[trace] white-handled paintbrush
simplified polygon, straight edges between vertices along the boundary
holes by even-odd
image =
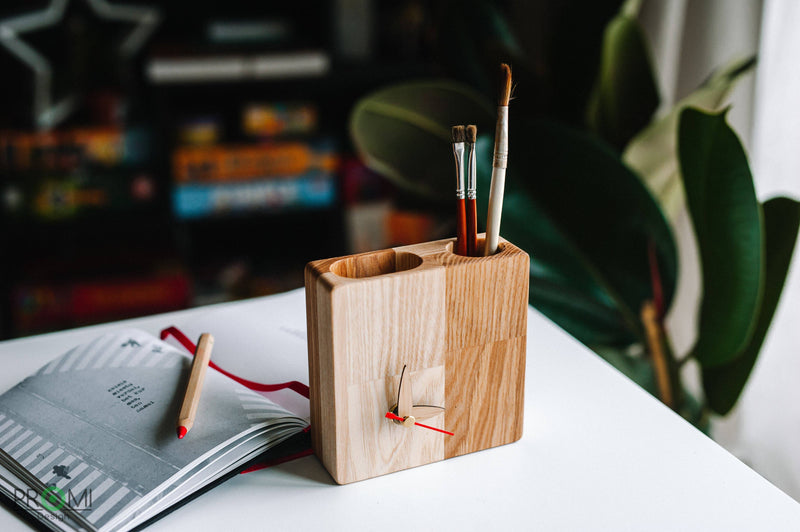
[[[508,107],[511,94],[512,81],[510,65],[503,63],[501,67],[501,86],[496,127],[492,175],[488,206],[486,236],[483,255],[488,256],[496,253],[499,243],[499,236],[503,202],[505,178],[508,154]]]

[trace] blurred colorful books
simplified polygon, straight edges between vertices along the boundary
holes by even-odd
[[[172,159],[173,188],[172,197],[173,212],[178,219],[190,219],[208,216],[247,213],[257,211],[276,211],[298,208],[323,208],[333,205],[336,199],[336,174],[338,167],[338,154],[333,143],[329,141],[297,141],[266,142],[258,144],[217,144],[209,146],[182,146],[175,149]]]

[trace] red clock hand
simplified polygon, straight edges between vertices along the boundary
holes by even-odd
[[[443,433],[449,435],[454,435],[454,433],[427,425],[419,423],[415,423],[415,425],[435,431]],[[386,418],[398,421],[403,421],[405,419],[390,412],[387,412],[385,416]]]

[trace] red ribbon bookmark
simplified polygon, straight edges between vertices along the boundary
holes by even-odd
[[[425,428],[442,433],[453,436],[455,433],[427,425],[421,423],[415,422],[415,426],[419,426]],[[386,418],[403,422],[405,419],[390,412],[387,412],[385,416]]]
[[[292,381],[276,384],[265,384],[247,380],[237,376],[219,367],[213,362],[209,362],[209,366],[219,372],[252,390],[262,392],[272,392],[288,388],[292,390],[306,398],[309,398],[309,387],[306,385],[297,381]],[[161,331],[160,338],[163,340],[171,335],[185,348],[191,353],[196,352],[196,346],[184,333],[175,327],[171,326]]]

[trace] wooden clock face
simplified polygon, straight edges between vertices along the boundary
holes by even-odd
[[[400,378],[397,395],[397,402],[390,408],[385,417],[392,420],[395,423],[407,427],[417,426],[451,435],[450,431],[444,431],[419,422],[444,414],[444,407],[425,404],[414,404],[414,398],[412,378],[409,371],[407,375],[407,366],[404,366]]]
[[[406,375],[408,367],[404,365],[400,378],[400,382],[398,386],[397,401],[390,411],[405,420],[401,424],[408,426],[407,418],[413,417],[417,421],[421,421],[444,413],[444,407],[424,404],[414,404],[413,384],[411,374]]]

